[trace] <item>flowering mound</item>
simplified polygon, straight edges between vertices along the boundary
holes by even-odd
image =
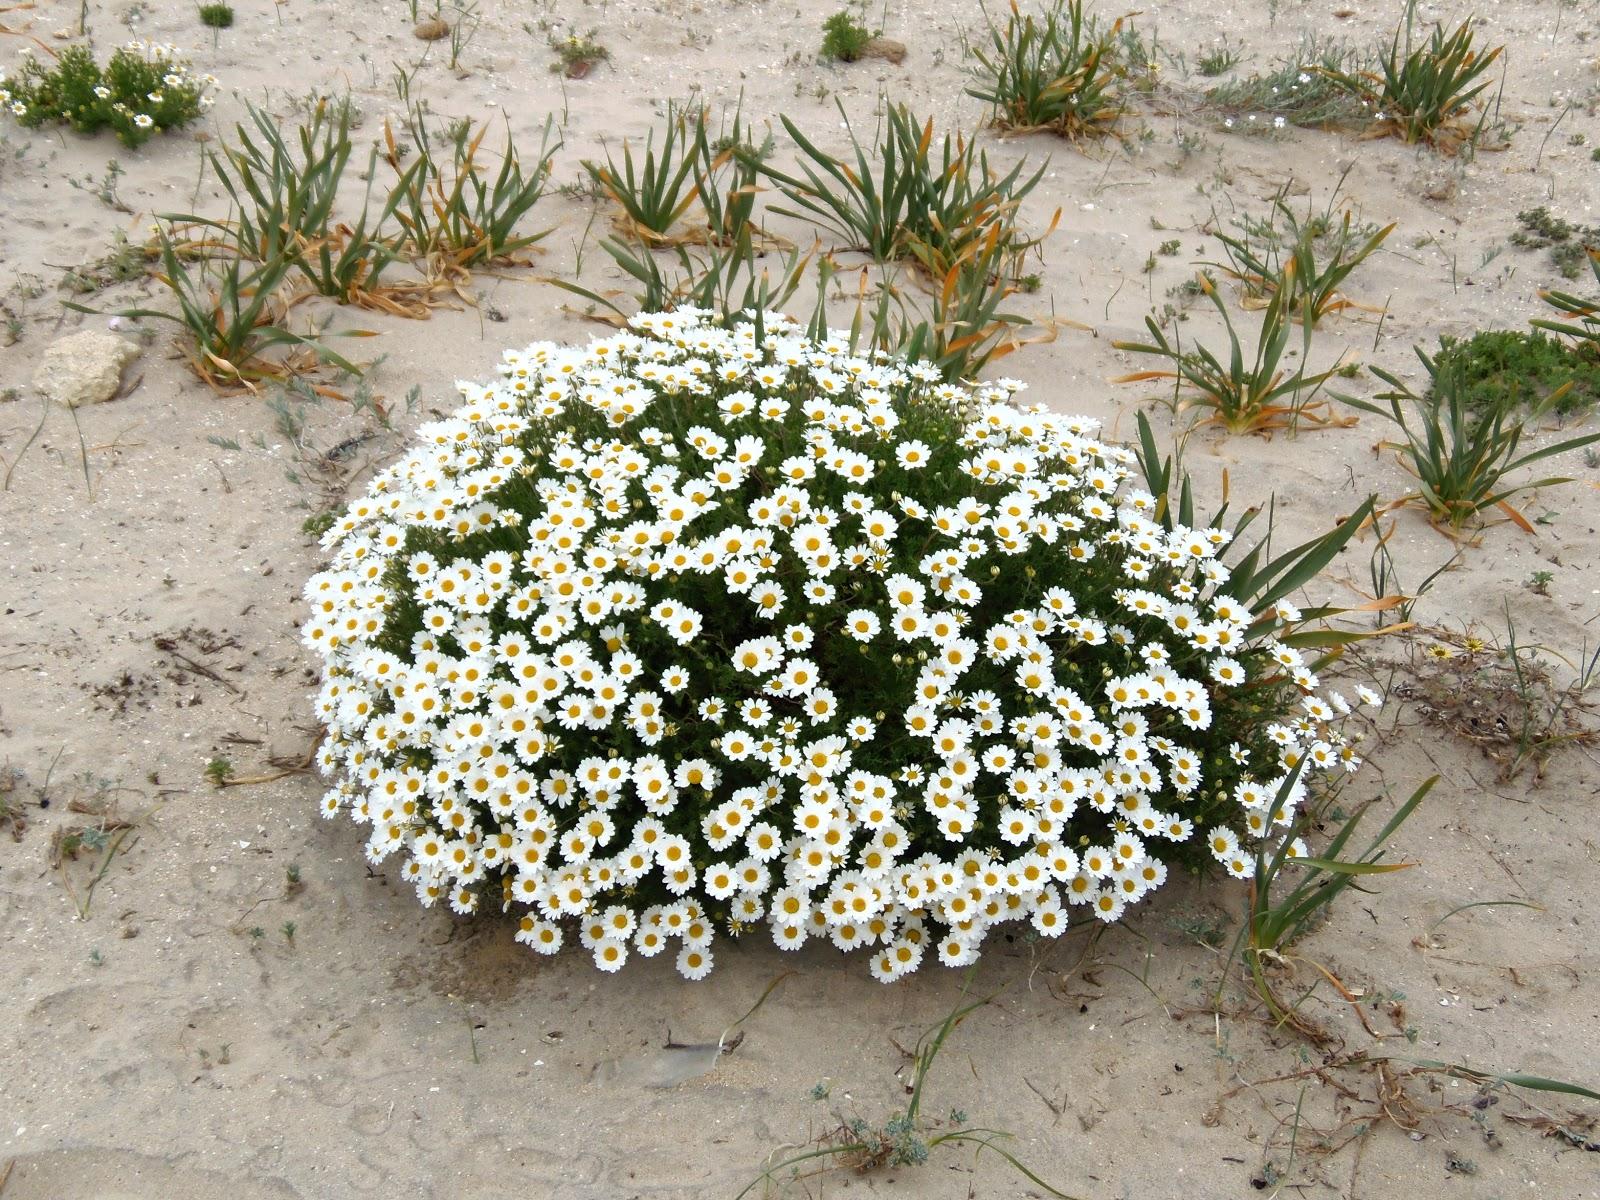
[[[519,911],[522,941],[553,954],[573,929],[604,971],[677,945],[677,968],[694,980],[710,971],[714,934],[743,935],[763,922],[785,950],[816,937],[871,950],[871,972],[887,981],[911,972],[930,951],[949,966],[971,962],[990,928],[1013,921],[1057,937],[1074,905],[1109,923],[1162,884],[1171,864],[1252,873],[1256,845],[1289,825],[1309,772],[1355,761],[1331,722],[1348,707],[1313,696],[1316,678],[1272,633],[1299,616],[1284,604],[1256,615],[1226,594],[1222,530],[1162,527],[1150,493],[1124,489],[1133,455],[1096,439],[1094,421],[1013,406],[1014,382],[956,388],[922,365],[851,353],[846,340],[811,341],[786,317],[726,328],[684,311],[636,316],[631,329],[578,349],[543,343],[505,355],[495,384],[460,384],[465,406],[419,431],[421,445],[380,476],[327,535],[332,567],[310,581],[305,641],[323,657],[325,815],[347,812],[367,829],[371,863],[398,852],[423,904]]]
[[[31,48],[23,47],[24,57],[18,74],[0,78],[0,105],[26,127],[35,129],[48,121],[66,122],[82,134],[110,127],[124,144],[135,149],[155,134],[189,123],[213,103],[214,76],[194,76],[174,46],[132,41],[114,51],[105,69],[98,66],[87,46],[67,46],[47,68],[31,56]]]

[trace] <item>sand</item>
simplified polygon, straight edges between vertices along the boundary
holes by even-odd
[[[296,437],[262,397],[215,395],[192,376],[154,321],[123,398],[77,412],[41,408],[27,381],[52,338],[107,323],[60,307],[61,269],[102,256],[118,228],[140,239],[156,212],[224,210],[189,130],[144,147],[0,125],[0,297],[21,325],[0,360],[0,447],[10,484],[0,497],[0,750],[27,828],[0,837],[0,1196],[34,1198],[734,1197],[763,1167],[856,1116],[880,1121],[905,1101],[909,1048],[970,989],[991,999],[954,1032],[930,1077],[926,1112],[1012,1133],[1006,1147],[1064,1193],[1094,1199],[1273,1194],[1381,1198],[1600,1196],[1590,1105],[1566,1096],[1480,1096],[1473,1080],[1348,1064],[1361,1052],[1600,1083],[1595,748],[1576,744],[1504,780],[1487,708],[1476,741],[1417,697],[1422,647],[1470,632],[1504,643],[1508,608],[1522,642],[1575,659],[1600,607],[1597,473],[1575,456],[1560,467],[1579,481],[1524,502],[1533,534],[1502,522],[1460,548],[1413,511],[1396,512],[1392,548],[1408,586],[1462,551],[1416,607],[1417,639],[1374,648],[1347,676],[1400,686],[1346,800],[1403,795],[1437,772],[1438,788],[1393,841],[1392,858],[1417,864],[1339,902],[1279,985],[1293,996],[1330,971],[1359,999],[1348,1004],[1323,982],[1301,1009],[1324,1043],[1273,1026],[1225,970],[1197,931],[1237,919],[1239,888],[1174,886],[1124,928],[1052,944],[992,942],[973,978],[932,968],[885,989],[857,961],[813,945],[791,958],[754,939],[723,949],[707,983],[686,984],[660,959],[602,977],[580,953],[539,960],[514,944],[506,922],[421,911],[408,890],[364,868],[354,830],[316,816],[317,780],[293,769],[314,746],[310,663],[297,644],[298,591],[319,557],[300,524],[396,450],[409,426],[452,403],[453,381],[489,377],[502,346],[603,333],[548,276],[625,286],[595,243],[609,218],[580,198],[551,194],[535,217],[553,230],[534,266],[478,274],[482,307],[441,309],[426,323],[341,311],[335,323],[382,333],[359,348],[396,417],[393,435],[334,400],[308,410]],[[1480,11],[1483,42],[1509,45],[1501,113],[1517,128],[1508,150],[1469,161],[1329,132],[1246,138],[1191,110],[1201,80],[1168,64],[1158,93],[1135,104],[1126,140],[1075,148],[1040,135],[988,142],[995,161],[1052,159],[1026,213],[1038,228],[1064,210],[1023,311],[1082,323],[1002,364],[1055,408],[1097,415],[1124,436],[1145,393],[1107,379],[1145,364],[1111,348],[1221,247],[1203,231],[1210,214],[1257,208],[1289,179],[1320,204],[1339,178],[1362,218],[1398,228],[1349,289],[1374,310],[1328,320],[1316,335],[1314,366],[1348,353],[1418,379],[1411,343],[1525,322],[1557,275],[1545,254],[1506,246],[1518,210],[1540,204],[1587,224],[1600,197],[1585,135],[1598,136],[1595,7],[1517,0]],[[976,6],[911,0],[871,17],[910,50],[904,64],[816,65],[822,7],[734,2],[516,5],[487,0],[458,74],[437,44],[411,86],[440,113],[507,120],[525,140],[554,112],[564,140],[555,178],[577,183],[580,159],[644,133],[667,98],[736,99],[759,121],[781,113],[839,146],[837,100],[866,124],[880,89],[953,128],[982,116],[962,91],[959,34],[978,28]],[[306,93],[351,90],[364,111],[363,146],[396,111],[389,66],[420,55],[405,6],[245,0],[214,46],[187,4],[90,1],[88,26],[102,50],[136,32],[185,46],[224,89],[204,132],[222,138],[251,98],[282,117]],[[1283,538],[1318,532],[1370,492],[1396,498],[1408,485],[1370,417],[1353,426],[1268,440],[1197,433],[1186,460],[1202,489],[1252,503],[1275,494]],[[1392,28],[1397,6],[1286,3],[1146,7],[1136,24],[1191,61],[1225,32],[1262,66],[1306,30],[1371,42]],[[925,1168],[812,1177],[784,1194],[988,1197],[1043,1195],[995,1155],[946,1145]],[[545,29],[596,33],[613,56],[582,81],[554,76]],[[49,41],[79,19],[75,3],[0,10],[5,29]],[[1319,593],[1355,603],[1367,589],[1370,537],[1342,554]],[[711,1044],[786,971],[732,1053],[663,1051],[668,1044]],[[52,867],[52,843],[87,823],[107,825],[106,845]],[[120,161],[122,214],[66,181],[101,175]],[[220,756],[260,783],[217,790],[203,773]],[[90,301],[115,309],[159,291],[130,283]],[[1186,332],[1215,336],[1211,314],[1196,307]],[[1423,18],[1459,20],[1466,7],[1427,5]],[[1172,236],[1182,254],[1145,260]]]

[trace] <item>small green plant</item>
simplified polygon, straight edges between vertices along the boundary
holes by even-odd
[[[32,57],[25,60],[19,75],[0,78],[0,105],[25,127],[36,128],[48,122],[62,122],[87,135],[109,127],[123,144],[135,149],[157,133],[183,126],[198,117],[210,103],[210,78],[191,75],[185,62],[160,45],[146,48],[120,47],[102,69],[86,46],[76,45],[63,49],[51,67]]]
[[[966,93],[990,105],[995,125],[1015,130],[1046,130],[1074,138],[1109,132],[1125,108],[1119,93],[1122,73],[1115,44],[1123,22],[1121,18],[1105,29],[1086,14],[1084,0],[1052,0],[1041,17],[1023,16],[1015,0],[1011,0],[1010,13],[1003,26],[988,18],[986,44],[969,47],[974,82]]]
[[[133,211],[121,198],[118,192],[118,181],[124,172],[120,163],[111,159],[107,164],[105,173],[98,181],[91,176],[87,176],[82,179],[69,178],[69,184],[76,189],[92,195],[111,210],[131,215]]]
[[[1532,593],[1543,596],[1549,596],[1549,585],[1555,578],[1554,572],[1547,570],[1535,571],[1525,582],[1523,586]]]
[[[1170,339],[1153,314],[1144,319],[1152,340],[1148,343],[1121,341],[1114,343],[1116,349],[1159,356],[1171,364],[1170,368],[1134,372],[1112,380],[1121,384],[1170,378],[1174,384],[1173,407],[1178,413],[1195,407],[1205,411],[1204,421],[1221,424],[1232,435],[1295,429],[1301,419],[1328,424],[1327,405],[1315,397],[1339,364],[1317,373],[1307,373],[1313,323],[1309,300],[1302,300],[1298,363],[1291,373],[1286,366],[1294,322],[1289,298],[1296,292],[1293,283],[1294,264],[1287,264],[1266,306],[1254,352],[1249,362],[1227,307],[1210,278],[1199,276],[1199,285],[1221,315],[1230,344],[1226,363],[1204,345],[1185,350],[1175,328]]]
[[[1582,297],[1562,291],[1546,289],[1539,292],[1540,299],[1561,314],[1564,319],[1539,318],[1530,323],[1538,329],[1554,333],[1566,339],[1586,365],[1600,364],[1600,297]],[[1585,258],[1596,280],[1600,285],[1600,245],[1585,247]]]
[[[551,71],[563,73],[568,78],[579,79],[588,75],[594,66],[610,58],[610,51],[596,39],[594,30],[590,30],[586,35],[572,34],[563,39],[552,38],[550,44],[558,59],[551,67]]]
[[[303,533],[312,538],[319,538],[337,522],[338,514],[336,510],[330,509],[325,509],[312,514],[303,521],[301,528]]]
[[[173,293],[179,312],[140,308],[121,310],[117,315],[133,319],[152,318],[174,322],[187,330],[192,340],[185,355],[197,376],[219,390],[239,388],[250,390],[263,379],[282,379],[323,362],[359,376],[360,370],[328,347],[318,332],[296,333],[288,328],[289,306],[281,294],[293,264],[282,254],[258,265],[230,258],[224,266],[202,263],[197,273],[190,272],[168,230],[164,229],[156,235],[162,269],[154,276]],[[332,336],[351,337],[372,336],[368,330],[343,330]],[[65,300],[64,306],[84,313],[96,311]],[[281,357],[265,357],[273,350],[288,352]]]
[[[208,3],[200,6],[199,14],[202,24],[213,29],[223,29],[233,27],[235,16],[233,8],[228,3]]]
[[[1312,856],[1301,839],[1294,837],[1262,842],[1256,849],[1245,921],[1235,941],[1230,960],[1242,954],[1244,965],[1257,992],[1279,1023],[1298,1028],[1296,1012],[1305,997],[1288,1004],[1279,999],[1266,970],[1271,963],[1291,965],[1300,957],[1288,953],[1295,943],[1314,923],[1324,918],[1331,903],[1358,879],[1405,869],[1410,863],[1386,863],[1387,843],[1439,781],[1436,775],[1423,782],[1396,811],[1360,856],[1347,860],[1340,857],[1372,805],[1368,802],[1343,821],[1320,856]],[[1266,818],[1276,818],[1301,774],[1294,766],[1271,803]],[[1295,827],[1303,832],[1313,821],[1309,814],[1301,813]],[[1330,971],[1314,963],[1321,978],[1334,979]]]
[[[1525,492],[1570,481],[1563,476],[1513,484],[1506,478],[1521,467],[1600,441],[1600,432],[1571,438],[1525,453],[1519,453],[1525,423],[1500,409],[1473,409],[1461,359],[1439,363],[1419,347],[1415,349],[1429,376],[1430,385],[1421,396],[1394,375],[1376,366],[1368,369],[1391,389],[1376,396],[1378,403],[1341,395],[1337,398],[1362,411],[1395,420],[1403,440],[1380,443],[1395,452],[1402,465],[1415,477],[1419,489],[1399,502],[1419,502],[1428,509],[1431,520],[1455,535],[1496,507],[1528,533],[1533,527],[1509,501]],[[1528,410],[1529,421],[1545,415],[1561,397],[1549,395]]]
[[[235,770],[230,760],[224,757],[210,759],[206,764],[203,772],[207,780],[217,787],[222,787],[226,781],[234,775]]]
[[[745,233],[759,234],[753,219],[762,166],[773,152],[774,142],[770,130],[759,144],[753,140],[752,131],[743,121],[741,107],[735,107],[730,122],[725,118],[717,138],[711,139],[709,121],[703,110],[694,124],[694,170],[695,188],[706,218],[708,238],[723,245],[732,245]]]
[[[381,275],[400,258],[400,251],[381,232],[398,201],[398,188],[374,223],[368,215],[378,150],[372,149],[366,169],[367,193],[353,226],[337,218],[335,211],[340,186],[352,149],[350,134],[353,106],[325,99],[314,103],[306,123],[297,130],[297,149],[270,115],[247,102],[248,123],[236,126],[234,144],[206,152],[212,171],[232,201],[234,217],[220,221],[187,214],[168,218],[189,226],[214,231],[230,254],[255,264],[286,260],[316,292],[340,301],[392,309],[396,306],[379,283]]]
[[[1196,64],[1198,73],[1204,77],[1213,78],[1227,73],[1235,68],[1241,61],[1241,55],[1224,37],[1219,43],[1203,52],[1198,58]]]
[[[1288,285],[1287,307],[1292,316],[1316,324],[1325,316],[1359,306],[1342,295],[1341,288],[1352,273],[1383,244],[1396,226],[1392,223],[1384,228],[1354,224],[1350,206],[1339,207],[1337,185],[1325,209],[1298,217],[1286,202],[1288,184],[1275,195],[1266,218],[1244,218],[1238,236],[1217,231],[1215,235],[1223,244],[1227,263],[1211,263],[1242,283],[1247,300],[1259,301]]]
[[[402,227],[412,253],[433,260],[445,273],[510,257],[538,243],[551,231],[521,232],[522,221],[545,194],[551,173],[551,162],[561,144],[551,117],[546,120],[537,154],[525,165],[508,126],[499,168],[491,177],[484,168],[482,143],[490,128],[487,123],[475,129],[470,121],[457,122],[445,131],[449,158],[438,152],[421,108],[412,106],[406,126],[417,156],[410,167],[405,166],[392,129],[386,123],[384,157],[397,177],[385,207]]]
[[[1552,397],[1551,411],[1562,417],[1590,410],[1600,399],[1600,355],[1585,354],[1538,330],[1485,330],[1461,340],[1444,336],[1434,360],[1444,368],[1459,369],[1467,405],[1474,411],[1502,411],[1510,415],[1539,406]],[[1560,329],[1559,323],[1544,322],[1544,327]]]
[[[1000,227],[994,227],[986,239],[966,247],[947,267],[931,298],[924,303],[913,298],[909,290],[885,280],[880,286],[875,305],[858,304],[853,330],[874,348],[905,359],[929,363],[949,382],[973,381],[984,366],[1025,344],[1018,331],[1030,323],[1027,318],[1002,307],[1020,286],[1010,280],[1013,255],[1003,242]],[[813,321],[813,334],[825,336],[825,322]],[[824,292],[830,268],[824,263]]]
[[[749,227],[729,243],[696,248],[680,243],[670,247],[677,260],[676,270],[664,267],[647,245],[635,240],[602,238],[599,245],[639,286],[633,297],[639,311],[667,311],[685,304],[727,314],[772,312],[791,299],[806,277],[811,257],[793,249],[774,267],[767,264],[755,246]],[[613,313],[618,320],[632,315],[612,298],[567,280],[555,279],[551,283]]]
[[[945,1145],[971,1144],[980,1154],[986,1150],[998,1155],[1035,1187],[1061,1200],[1074,1198],[1048,1184],[999,1143],[1012,1135],[998,1130],[967,1126],[967,1113],[955,1108],[944,1119],[926,1117],[922,1108],[927,1077],[950,1035],[969,1014],[988,1003],[988,999],[967,1002],[966,991],[942,1023],[924,1032],[911,1054],[914,1066],[906,1108],[891,1115],[882,1125],[873,1125],[860,1116],[842,1117],[837,1128],[820,1139],[816,1148],[800,1152],[767,1166],[733,1200],[742,1200],[759,1189],[782,1185],[795,1177],[794,1167],[824,1159],[862,1173],[893,1167],[916,1167],[925,1165],[934,1151]],[[811,1092],[813,1100],[827,1097],[829,1088],[820,1082]]]
[[[1544,205],[1517,213],[1518,228],[1509,237],[1511,244],[1524,249],[1548,248],[1550,262],[1565,279],[1577,279],[1589,259],[1589,249],[1600,245],[1600,227],[1577,225],[1553,214]]]
[[[1470,21],[1464,21],[1448,35],[1442,25],[1435,25],[1426,43],[1418,43],[1414,36],[1416,0],[1409,0],[1388,50],[1380,54],[1374,71],[1330,71],[1327,78],[1362,103],[1370,112],[1374,134],[1399,136],[1407,144],[1423,143],[1450,148],[1472,138],[1477,131],[1462,120],[1475,99],[1493,83],[1485,76],[1505,47],[1482,52],[1473,48],[1474,37]]]
[[[1367,61],[1346,43],[1308,37],[1301,42],[1294,55],[1279,61],[1271,70],[1220,84],[1205,91],[1204,107],[1220,116],[1224,128],[1238,134],[1261,134],[1291,126],[1307,128],[1328,128],[1355,120],[1361,112],[1360,104],[1330,79],[1332,74],[1358,70]]]
[[[964,137],[944,135],[935,158],[933,121],[919,121],[905,105],[891,105],[875,157],[856,135],[840,105],[852,143],[853,163],[831,156],[812,143],[786,115],[780,119],[802,152],[801,177],[761,162],[760,169],[796,208],[773,211],[822,221],[844,237],[848,248],[866,253],[879,261],[913,259],[936,279],[943,279],[952,267],[996,231],[1009,263],[1005,273],[1012,274],[1023,253],[1042,239],[1026,240],[1016,225],[1020,203],[1042,179],[1047,163],[1029,176],[1023,159],[1002,176],[991,171],[986,154]]]
[[[668,104],[664,132],[657,147],[655,129],[648,132],[642,156],[636,163],[632,146],[623,142],[621,166],[608,154],[605,166],[585,159],[583,166],[598,187],[602,187],[620,209],[626,232],[652,245],[671,244],[670,230],[697,200],[695,181],[700,142],[696,132],[703,132],[705,118],[703,110],[697,111],[694,132],[688,116]]]
[[[822,58],[849,63],[857,60],[868,43],[872,40],[873,34],[846,9],[842,9],[827,18],[823,25],[823,36],[820,53]]]
[[[149,270],[146,248],[129,241],[124,233],[119,229],[114,231],[112,247],[106,254],[77,268],[64,271],[62,286],[74,294],[94,293],[117,284],[144,278]]]
[[[286,942],[293,945],[297,927],[295,921],[286,921],[281,928],[281,932]]]

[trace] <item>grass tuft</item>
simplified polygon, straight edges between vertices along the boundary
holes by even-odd
[[[873,34],[845,8],[829,16],[823,24],[823,36],[820,53],[823,59],[849,63],[858,60],[868,43],[872,40]]]
[[[1600,441],[1600,432],[1567,439],[1530,452],[1519,452],[1526,425],[1503,409],[1474,408],[1464,359],[1458,356],[1439,361],[1417,347],[1416,352],[1431,380],[1421,395],[1392,374],[1375,366],[1368,369],[1390,388],[1370,401],[1339,395],[1341,401],[1376,416],[1392,418],[1399,429],[1400,440],[1384,442],[1416,480],[1418,490],[1395,503],[1422,503],[1434,523],[1456,536],[1496,508],[1529,534],[1534,528],[1509,501],[1525,492],[1570,481],[1567,477],[1549,477],[1530,482],[1512,483],[1508,477],[1524,466]],[[1535,420],[1552,410],[1566,392],[1545,396],[1528,410],[1528,419]]]
[[[1450,150],[1473,138],[1478,129],[1463,120],[1477,98],[1493,83],[1485,76],[1505,47],[1484,51],[1476,50],[1470,21],[1464,21],[1450,34],[1440,25],[1435,25],[1426,43],[1415,38],[1416,0],[1408,0],[1403,19],[1397,26],[1388,49],[1380,54],[1374,71],[1327,71],[1328,79],[1360,102],[1370,113],[1374,134],[1398,136],[1407,144],[1425,143]]]
[[[1105,29],[1086,13],[1084,0],[1053,0],[1041,16],[1023,16],[1015,0],[1011,0],[1010,13],[1002,26],[989,19],[985,44],[969,47],[974,81],[966,93],[990,105],[995,125],[1010,130],[1048,130],[1074,139],[1109,132],[1125,108],[1120,93],[1122,72],[1117,51],[1117,38],[1123,25],[1121,18]]]

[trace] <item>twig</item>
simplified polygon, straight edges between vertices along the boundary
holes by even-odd
[[[218,674],[211,668],[187,656],[177,649],[176,643],[172,638],[158,637],[152,640],[157,648],[185,665],[195,672],[217,682],[235,695],[244,695],[239,688]]]
[[[258,785],[273,782],[287,777],[305,773],[309,770],[309,764],[282,769],[268,774],[241,777],[229,776],[218,781],[217,786],[221,788]]]
[[[0,491],[9,491],[12,474],[22,458],[41,432],[49,413],[49,404],[47,400],[42,406],[40,421],[13,460],[7,466],[3,480],[0,484]]]

